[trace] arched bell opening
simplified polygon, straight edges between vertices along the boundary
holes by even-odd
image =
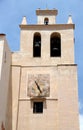
[[[47,18],[44,19],[44,24],[47,25],[48,25],[49,21],[49,19]]]
[[[54,32],[56,33],[52,33],[51,35],[50,42],[50,56],[53,57],[60,57],[61,55],[61,37],[60,33]]]
[[[40,33],[36,33],[34,34],[33,43],[33,57],[41,57],[41,37]]]

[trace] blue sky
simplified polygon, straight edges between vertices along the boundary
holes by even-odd
[[[35,10],[38,8],[45,9],[47,6],[50,10],[51,9],[55,8],[58,9],[57,23],[67,23],[68,17],[68,15],[72,15],[73,22],[75,23],[75,63],[78,64],[78,74],[79,96],[79,100],[80,122],[81,130],[83,130],[83,44],[82,46],[83,42],[82,43],[83,39],[83,0],[68,0],[70,1],[62,0],[0,0],[0,33],[5,33],[7,38],[8,43],[12,51],[17,51],[19,50],[20,42],[20,30],[19,25],[21,22],[23,16],[26,16],[27,18],[27,22],[30,24],[36,24],[36,17]]]

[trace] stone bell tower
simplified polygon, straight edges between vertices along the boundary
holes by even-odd
[[[36,9],[37,20],[37,24],[33,25],[28,24],[26,18],[27,17],[24,17],[20,26],[21,32],[20,51],[11,53],[12,57],[11,58],[11,74],[10,79],[11,83],[10,87],[12,88],[12,92],[11,96],[12,102],[11,109],[12,107],[12,114],[8,117],[11,119],[10,124],[12,124],[12,128],[12,130],[75,130],[79,130],[79,122],[78,115],[79,117],[78,106],[78,88],[77,81],[78,83],[77,74],[77,66],[74,61],[74,31],[75,25],[73,24],[71,16],[69,16],[68,23],[66,24],[57,24],[56,21],[56,17],[58,13],[59,12],[55,9],[51,10],[48,9],[44,10],[38,9],[37,11]],[[11,130],[9,126],[11,126],[11,125],[8,125],[7,129]]]
[[[56,16],[58,13],[58,11],[54,9],[52,10],[43,10],[39,9],[35,11],[37,16],[38,21],[36,25],[31,25],[27,24],[26,17],[24,17],[20,26],[21,30],[21,44],[20,51],[12,54],[12,77],[13,99],[13,119],[12,117],[13,130],[27,130],[25,129],[32,130],[47,130],[45,129],[52,130],[63,130],[61,129],[68,130],[79,130],[78,115],[78,100],[77,77],[77,66],[74,62],[74,30],[75,26],[72,22],[71,16],[69,16],[68,23],[66,24],[57,24],[56,21]]]

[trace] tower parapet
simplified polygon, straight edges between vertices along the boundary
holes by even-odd
[[[56,22],[56,17],[58,13],[58,10],[55,9],[51,10],[48,9],[44,10],[37,9],[36,12],[36,14],[38,18],[38,22],[36,23],[41,24],[55,24]]]

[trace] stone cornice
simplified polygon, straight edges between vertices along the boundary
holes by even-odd
[[[38,9],[37,11],[36,9],[36,15],[57,15],[58,13],[58,11],[54,9],[55,10],[51,10],[45,9],[47,10],[42,10]]]
[[[52,24],[48,25],[42,25],[38,24],[36,25],[19,25],[21,29],[28,30],[58,30],[71,29],[75,29],[75,24],[54,24],[50,25]]]

